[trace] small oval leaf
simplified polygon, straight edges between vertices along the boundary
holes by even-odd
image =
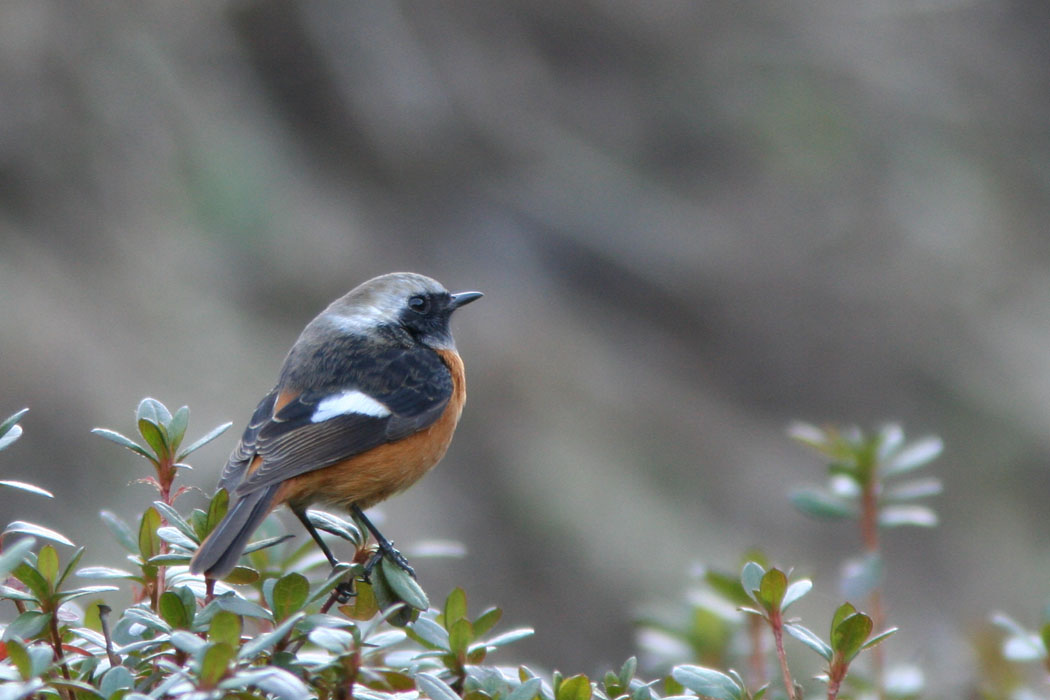
[[[55,498],[51,492],[32,484],[24,482],[12,480],[0,480],[0,486],[4,486],[10,488],[50,498]]]
[[[11,521],[0,535],[0,538],[13,533],[24,534],[69,546],[74,546],[73,542],[60,533],[36,524],[23,521]]]
[[[671,675],[676,681],[686,688],[695,692],[699,695],[722,700],[739,700],[742,696],[742,690],[730,676],[714,669],[691,665],[681,665],[672,669]]]

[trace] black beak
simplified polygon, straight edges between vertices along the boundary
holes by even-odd
[[[453,310],[472,302],[482,297],[484,295],[480,292],[472,291],[452,294],[450,300],[449,308]]]

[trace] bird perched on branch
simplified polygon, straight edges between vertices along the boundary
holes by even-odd
[[[478,292],[451,293],[433,279],[414,273],[391,273],[367,281],[335,301],[307,325],[287,355],[275,388],[260,402],[222,472],[219,486],[226,489],[230,499],[227,514],[206,538],[191,561],[190,570],[213,579],[224,577],[234,568],[253,532],[274,508],[285,502],[306,528],[333,567],[338,563],[307,517],[306,508],[315,502],[345,507],[367,527],[379,544],[379,553],[412,574],[407,562],[364,515],[363,510],[411,486],[443,457],[451,440],[466,398],[463,363],[455,347],[449,324],[453,311],[483,296]]]

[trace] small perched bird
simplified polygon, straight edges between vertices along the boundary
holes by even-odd
[[[334,302],[308,324],[285,358],[276,387],[260,402],[222,472],[219,485],[230,493],[228,513],[201,545],[190,563],[190,570],[213,579],[224,577],[234,568],[253,532],[274,508],[286,502],[323,551],[333,568],[337,562],[306,516],[306,507],[317,502],[346,507],[368,528],[379,544],[380,553],[411,573],[406,561],[361,512],[412,485],[442,458],[448,448],[466,400],[464,366],[450,333],[450,315],[458,308],[483,296],[478,292],[450,293],[434,279],[412,273],[391,273],[367,281]]]

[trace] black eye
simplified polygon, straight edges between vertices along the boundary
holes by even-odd
[[[417,313],[422,314],[426,313],[429,309],[430,305],[429,299],[423,295],[414,295],[408,301],[408,305],[411,310]]]

